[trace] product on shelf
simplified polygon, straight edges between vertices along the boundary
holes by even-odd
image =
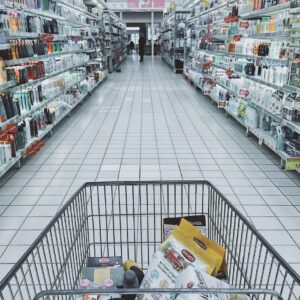
[[[162,36],[162,46],[161,53],[163,60],[167,63],[173,68],[174,72],[183,72],[184,50],[184,45],[185,21],[188,15],[189,11],[187,10],[181,10],[179,9],[174,11],[167,15],[163,21]]]
[[[44,144],[41,139],[94,89],[104,78],[106,74],[106,54],[103,37],[104,31],[101,17],[102,11],[99,7],[89,8],[80,0],[66,1],[62,3],[50,1],[22,1],[14,2],[6,1],[0,9],[0,24],[1,28],[0,39],[0,142],[0,177],[22,157],[34,155]]]
[[[289,160],[296,157],[299,146],[297,142],[300,131],[300,115],[299,100],[300,94],[299,57],[299,36],[300,13],[296,8],[298,4],[285,1],[272,1],[244,0],[238,4],[234,1],[229,3],[224,1],[212,2],[204,8],[200,4],[187,20],[185,34],[184,74],[200,89],[241,124],[246,127],[247,131],[258,137],[260,143],[266,145],[278,154],[286,168],[299,168],[294,160],[290,165]]]

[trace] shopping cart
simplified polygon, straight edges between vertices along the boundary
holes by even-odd
[[[205,214],[207,224],[206,232],[207,236],[227,249],[227,257],[229,280],[232,290],[205,290],[191,289],[187,291],[195,295],[201,291],[210,294],[242,293],[248,295],[252,299],[300,299],[300,277],[257,231],[251,223],[212,185],[206,181],[157,181],[153,182],[113,182],[85,183],[64,206],[7,275],[0,283],[0,300],[52,299],[82,299],[83,290],[78,289],[81,270],[85,265],[87,257],[120,256],[125,260],[130,258],[139,263],[146,270],[152,256],[163,240],[162,229],[163,218]],[[175,294],[187,292],[186,290],[172,289],[151,290],[151,293],[168,293]],[[141,294],[150,290],[139,290]]]

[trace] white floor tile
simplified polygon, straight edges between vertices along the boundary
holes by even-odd
[[[147,58],[142,66],[130,61],[121,66],[123,72],[111,74],[106,82],[99,87],[86,103],[75,110],[71,117],[62,122],[37,156],[24,162],[20,170],[10,172],[1,183],[0,195],[0,235],[0,266],[0,279],[22,253],[35,237],[49,223],[58,208],[86,181],[145,180],[198,180],[203,178],[212,182],[250,219],[272,245],[276,246],[281,253],[289,256],[288,260],[299,270],[300,224],[299,210],[300,204],[300,175],[295,172],[285,172],[279,168],[279,159],[270,151],[259,146],[256,139],[246,137],[244,130],[197,91],[187,84],[180,75],[176,75],[158,59],[151,61]]]

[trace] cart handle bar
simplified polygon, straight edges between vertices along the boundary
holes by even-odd
[[[269,249],[271,248],[274,255],[280,264],[284,266],[291,276],[295,282],[300,285],[300,276],[282,257],[243,215],[232,204],[222,193],[207,180],[164,180],[160,181],[156,180],[157,181],[116,181],[94,182],[87,182],[82,185],[71,197],[57,213],[53,219],[49,223],[23,255],[15,264],[12,268],[7,274],[0,282],[0,292],[4,289],[6,285],[13,277],[20,267],[26,260],[34,249],[48,232],[52,226],[56,221],[64,212],[68,206],[79,194],[84,188],[95,186],[109,186],[113,185],[118,186],[123,186],[130,185],[128,186],[139,185],[163,185],[168,184],[172,185],[176,184],[180,185],[189,184],[187,185],[198,184],[207,185],[217,192],[235,212],[251,230],[254,235]]]
[[[37,294],[32,300],[37,300],[47,296],[69,296],[89,294],[136,294],[154,294],[158,293],[165,294],[180,294],[178,293],[187,294],[222,294],[238,294],[243,295],[247,294],[268,295],[275,297],[279,300],[284,300],[283,297],[276,292],[272,290],[264,289],[247,289],[243,290],[239,289],[231,288],[226,289],[222,288],[210,288],[206,289],[200,288],[191,289],[185,288],[177,288],[171,289],[163,288],[159,288],[145,289],[147,288],[133,289],[111,289],[107,290],[103,289],[94,289],[62,290],[51,290],[43,291]]]

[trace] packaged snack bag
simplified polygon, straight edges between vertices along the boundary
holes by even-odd
[[[207,272],[207,273],[218,277],[223,278],[227,277],[227,267],[225,259],[226,251],[225,249],[213,241],[209,239],[194,227],[193,225],[183,218],[182,217],[179,227],[180,230],[184,233],[185,237],[191,241],[193,245],[190,249],[192,251],[199,251],[201,258],[204,253],[208,256],[214,258],[216,262],[215,270],[211,273]]]
[[[178,270],[174,269],[172,265],[166,260],[163,254],[159,250],[152,256],[151,263],[140,287],[143,288],[174,288],[175,286],[176,279],[178,275]],[[158,293],[156,294],[146,294],[142,296],[138,296],[138,299],[151,300],[169,300],[171,295],[167,294]]]
[[[176,280],[176,288],[188,288],[195,289],[193,288],[205,289],[214,288],[219,289],[217,288],[224,289],[229,288],[228,284],[194,268],[193,266],[189,266],[183,271],[179,275]],[[230,300],[230,294],[213,293],[213,294],[205,292],[200,293],[188,294],[180,294],[176,295],[175,299],[178,300]]]
[[[194,245],[190,240],[186,239],[179,227],[176,227],[169,238],[165,241],[154,255],[152,259],[149,267],[141,285],[141,288],[174,288],[175,286],[176,280],[180,273],[188,267],[192,266],[204,272],[208,272],[211,274],[215,269],[216,263],[215,259],[210,257],[203,251],[202,255],[195,254],[189,249]],[[174,299],[175,295],[155,293],[157,294],[145,294],[141,299],[148,300],[167,300]]]
[[[185,268],[179,259],[175,258],[181,257],[181,259],[189,265],[193,265],[198,269],[207,273],[210,274],[214,273],[216,266],[217,262],[215,258],[200,247],[192,240],[177,226],[173,231],[169,238],[161,245],[160,250],[164,255],[165,258],[170,261],[172,265],[180,271]]]

